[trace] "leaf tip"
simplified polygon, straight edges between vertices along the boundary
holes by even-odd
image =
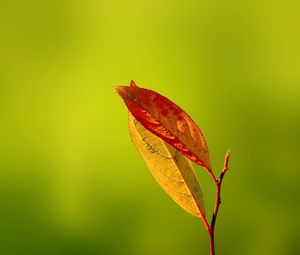
[[[130,82],[130,87],[137,87],[136,83],[132,80]]]
[[[116,93],[121,94],[125,92],[124,86],[114,86],[113,89],[114,89]]]

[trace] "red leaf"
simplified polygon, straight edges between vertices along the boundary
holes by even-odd
[[[115,88],[116,90],[123,99],[127,107],[134,117],[148,130],[159,137],[179,151],[188,158],[209,171],[212,172],[210,162],[208,148],[203,135],[199,128],[189,115],[177,105],[165,97],[153,91],[138,87],[132,80],[129,86],[119,86]]]

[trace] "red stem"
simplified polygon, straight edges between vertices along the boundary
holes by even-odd
[[[209,172],[216,186],[216,192],[215,205],[212,217],[211,223],[209,226],[205,217],[201,217],[205,225],[207,231],[210,237],[210,255],[215,255],[215,245],[214,238],[215,226],[218,213],[220,204],[221,204],[221,185],[226,172],[227,172],[228,168],[228,164],[230,155],[230,151],[228,151],[225,156],[224,165],[218,181],[215,177],[212,171],[210,172]]]

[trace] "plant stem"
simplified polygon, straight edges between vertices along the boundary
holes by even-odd
[[[210,241],[210,255],[215,255],[215,250],[214,235],[214,229],[212,229],[209,231]]]
[[[228,164],[230,155],[230,151],[228,151],[225,156],[224,164],[223,167],[222,171],[218,180],[217,181],[214,177],[213,180],[216,186],[216,192],[215,205],[212,217],[211,223],[209,227],[210,228],[206,228],[210,237],[210,255],[215,255],[215,245],[214,238],[215,226],[218,213],[220,204],[221,204],[221,185],[226,172],[227,172],[228,168]],[[204,222],[205,226],[207,226],[207,221],[205,225],[205,220]]]

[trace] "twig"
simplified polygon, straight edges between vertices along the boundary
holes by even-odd
[[[215,230],[215,226],[218,213],[220,204],[221,204],[221,185],[224,177],[228,169],[228,165],[230,154],[230,150],[228,150],[225,156],[224,164],[220,176],[218,180],[213,176],[213,180],[216,186],[216,192],[215,205],[212,217],[211,223],[209,227],[207,227],[207,223],[206,219],[203,219],[206,229],[207,230],[210,237],[210,255],[215,255],[214,235]]]

